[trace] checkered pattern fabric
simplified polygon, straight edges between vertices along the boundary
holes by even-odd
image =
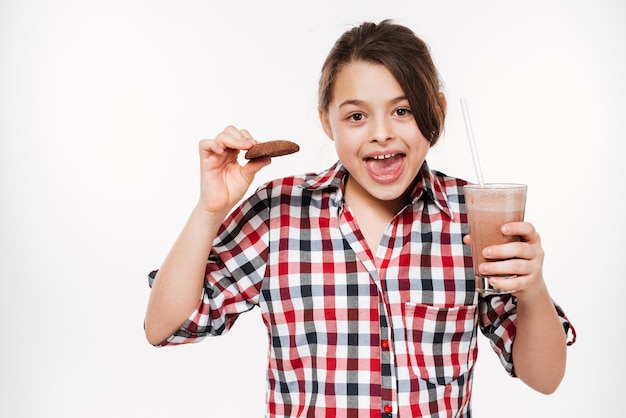
[[[513,296],[479,298],[475,290],[470,250],[461,240],[468,231],[462,187],[465,182],[431,170],[425,162],[411,200],[390,223],[378,248],[370,250],[342,194],[347,172],[339,162],[325,172],[276,180],[261,187],[228,217],[220,231],[207,264],[204,295],[193,315],[176,334],[161,345],[195,342],[208,335],[225,334],[240,314],[259,305],[269,337],[267,417],[323,416],[362,417],[471,417],[470,402],[473,368],[477,355],[477,330],[486,335],[509,373],[514,374],[511,351],[515,330],[516,307]],[[569,329],[569,321],[557,306],[566,333]]]

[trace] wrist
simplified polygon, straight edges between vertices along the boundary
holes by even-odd
[[[520,302],[524,304],[535,304],[542,301],[548,301],[552,304],[551,298],[548,291],[547,287],[544,281],[541,279],[540,283],[530,288],[527,288],[523,290],[517,291],[514,294],[518,301],[518,306]]]
[[[198,202],[194,208],[192,213],[192,217],[196,218],[197,221],[205,225],[210,226],[222,223],[228,213],[227,209],[217,211],[209,210],[202,202]]]

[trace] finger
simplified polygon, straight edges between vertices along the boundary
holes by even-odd
[[[469,235],[465,235],[463,238],[463,242],[467,245],[471,245],[471,236]]]
[[[502,260],[516,258],[529,260],[538,255],[538,252],[533,244],[527,242],[517,241],[508,243],[490,246],[483,249],[482,254],[484,257],[490,260]]]
[[[519,236],[523,241],[530,242],[538,242],[540,239],[539,235],[532,224],[528,222],[511,222],[502,226],[501,230],[503,235],[512,236]]]
[[[490,285],[496,288],[507,291],[512,292],[519,290],[524,288],[524,278],[517,276],[511,277],[491,277],[489,280]]]
[[[241,129],[241,131],[240,131],[244,138],[246,138],[248,140],[252,140],[256,143],[258,141],[254,141],[254,139],[250,133],[245,129]]]
[[[248,161],[242,168],[242,172],[249,182],[251,183],[255,175],[259,171],[264,167],[270,164],[272,160],[268,157],[260,158]]]
[[[251,138],[249,133],[245,133],[232,126],[228,126],[213,139],[201,140],[201,150],[212,152],[220,155],[229,149],[238,151],[250,148],[256,142]]]
[[[250,148],[255,142],[251,134],[247,130],[243,129],[239,129],[231,125],[229,125],[218,137],[224,144],[231,148],[241,150]]]
[[[516,258],[511,259],[494,261],[479,264],[479,269],[480,273],[485,276],[524,276],[533,272],[533,261]]]
[[[214,153],[220,155],[224,154],[225,150],[226,150],[225,146],[218,141],[214,139],[204,139],[199,142],[199,148],[201,152]]]

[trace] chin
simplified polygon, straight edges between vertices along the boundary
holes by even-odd
[[[396,201],[401,198],[406,194],[406,190],[398,190],[390,186],[386,188],[390,190],[382,190],[372,194],[375,198],[382,201],[391,202]]]

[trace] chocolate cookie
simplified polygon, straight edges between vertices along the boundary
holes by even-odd
[[[293,142],[285,140],[274,140],[256,144],[245,153],[245,158],[249,160],[264,157],[273,157],[291,154],[299,151],[299,145]]]

